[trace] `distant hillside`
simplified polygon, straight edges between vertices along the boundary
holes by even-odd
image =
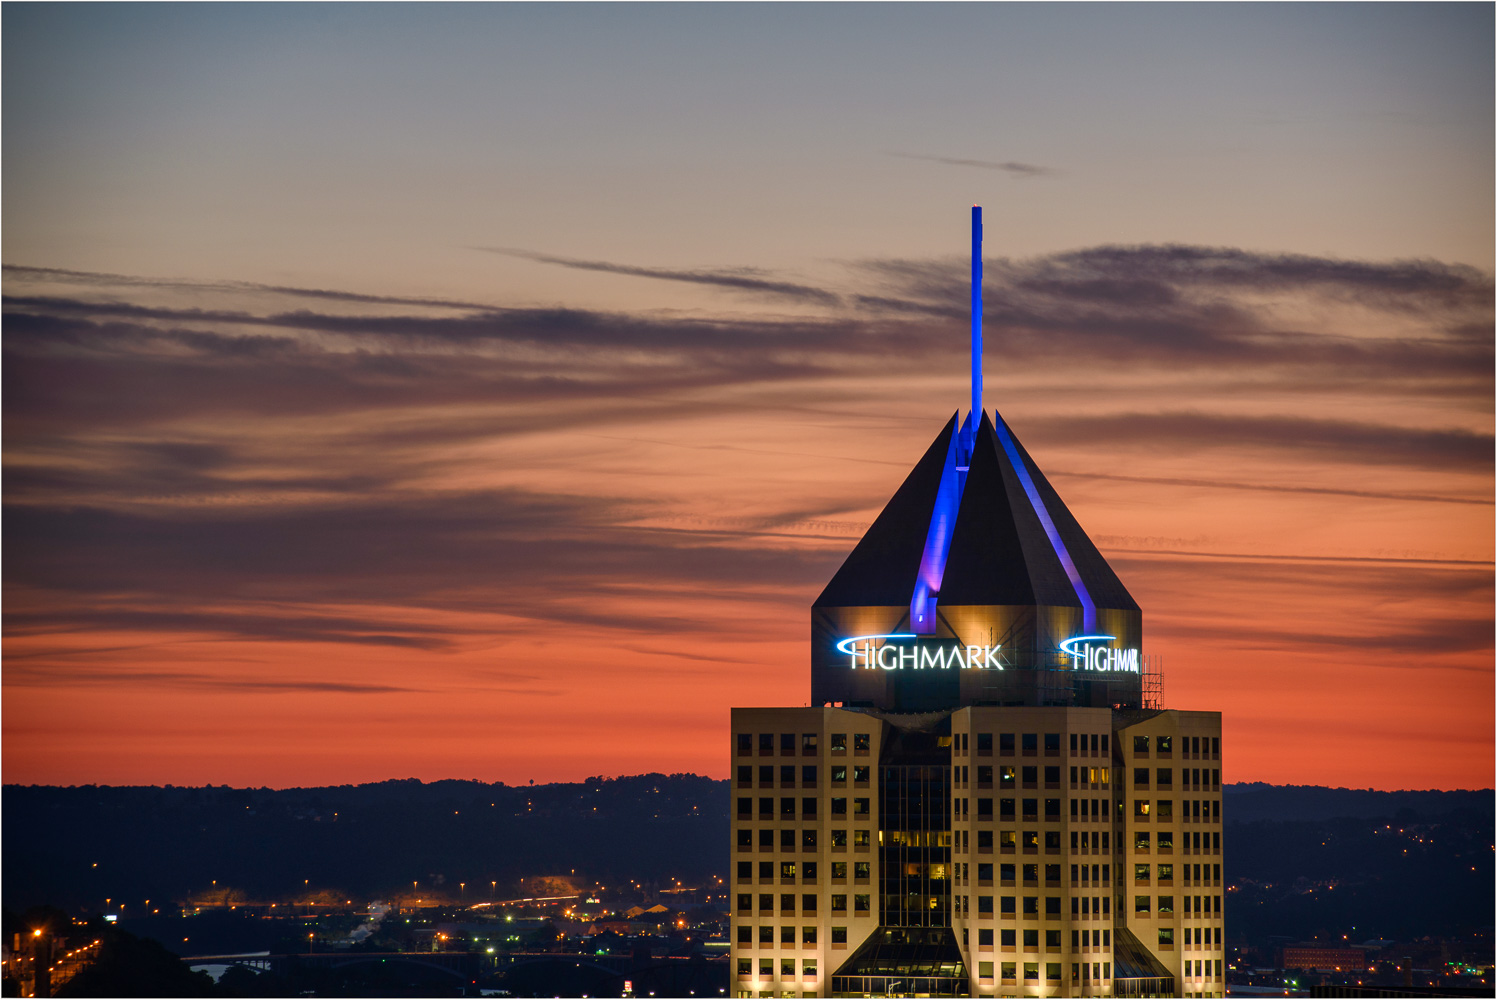
[[[233,887],[252,899],[276,899],[306,889],[331,889],[364,899],[409,890],[414,880],[427,892],[474,893],[515,892],[521,877],[572,872],[597,880],[681,878],[685,884],[727,874],[728,783],[692,775],[650,775],[522,787],[455,780],[425,783],[412,779],[348,786],[280,790],[215,787],[4,786],[4,904],[13,910],[44,902],[67,907],[102,906],[104,900],[180,899],[214,885]]]
[[[1223,785],[1224,814],[1229,822],[1248,822],[1258,820],[1325,820],[1341,818],[1393,817],[1403,810],[1430,817],[1462,810],[1484,811],[1493,816],[1495,798],[1492,790],[1466,791],[1384,791],[1295,785],[1279,786],[1256,782]]]
[[[413,880],[425,891],[478,899],[520,891],[519,878],[572,873],[587,879],[696,884],[728,874],[730,784],[697,775],[650,775],[537,786],[407,780],[307,789],[4,786],[3,902],[12,911],[46,902],[72,909],[102,907],[104,899],[171,901],[217,886],[253,899],[277,899],[320,889],[366,900],[409,890]],[[1239,888],[1227,895],[1229,934],[1254,938],[1271,933],[1303,937],[1322,931],[1402,938],[1492,925],[1494,797],[1491,792],[1398,792],[1250,784],[1225,786],[1225,876]]]

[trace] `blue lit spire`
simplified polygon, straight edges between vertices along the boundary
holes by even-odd
[[[982,226],[980,206],[973,206],[971,220],[972,247],[971,274],[971,409],[959,432],[954,435],[948,448],[930,521],[910,605],[910,629],[917,634],[931,634],[937,631],[937,601],[950,549],[952,534],[960,507],[982,412]]]
[[[966,451],[971,454],[979,419],[983,409],[983,335],[982,331],[983,313],[982,290],[983,273],[982,256],[982,208],[974,205],[972,209],[971,234],[972,245],[971,256],[971,390],[970,431],[966,439]]]

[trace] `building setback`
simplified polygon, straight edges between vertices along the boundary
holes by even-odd
[[[731,715],[733,992],[738,996],[1223,996],[1221,713],[1163,708],[1157,666],[1142,654],[1142,612],[1004,421],[979,410],[977,420],[949,421],[811,608],[811,706],[800,708],[736,708]]]

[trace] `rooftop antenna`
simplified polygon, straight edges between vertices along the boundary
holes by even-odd
[[[967,450],[969,456],[974,449],[976,432],[982,413],[983,376],[982,371],[983,344],[982,337],[983,304],[982,299],[982,208],[974,205],[972,209],[971,226],[972,249],[971,268],[971,406]]]

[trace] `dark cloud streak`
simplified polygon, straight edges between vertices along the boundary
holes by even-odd
[[[885,151],[885,155],[907,159],[918,160],[956,166],[970,167],[1003,172],[1019,178],[1050,177],[1059,177],[1062,172],[1054,168],[1016,161],[993,161],[977,159],[946,157],[942,156],[891,151]]]
[[[840,296],[827,290],[807,285],[770,279],[763,276],[766,272],[753,268],[740,268],[728,270],[685,270],[646,267],[564,257],[517,249],[474,247],[481,251],[580,270],[695,284],[705,284],[743,292],[754,293],[822,306],[839,306],[842,301]]]

